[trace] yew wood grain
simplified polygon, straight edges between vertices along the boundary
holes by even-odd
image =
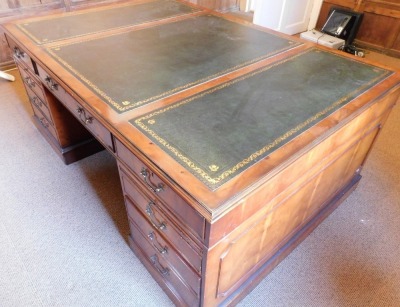
[[[114,155],[117,160],[131,232],[129,246],[177,306],[210,306],[235,304],[271,270],[356,187],[365,161],[387,117],[400,95],[400,73],[392,73],[364,93],[359,95],[258,162],[256,167],[251,167],[214,190],[209,188],[130,123],[131,119],[188,98],[314,48],[325,52],[330,49],[308,43],[240,68],[206,82],[193,86],[140,108],[119,114],[46,52],[46,46],[38,46],[21,31],[14,22],[5,26],[10,46],[21,48],[28,58],[15,59],[22,69],[42,89],[38,93],[28,88],[28,92],[46,101],[43,109],[34,102],[35,114],[44,114],[51,120],[58,143],[50,142],[50,146],[62,148],[94,136]],[[129,28],[131,32],[204,14],[212,14],[224,18],[221,14],[201,10],[194,14],[144,24]],[[86,36],[82,39],[111,35],[128,30],[124,28]],[[283,34],[255,27],[253,28],[285,38]],[[48,132],[39,122],[38,128],[48,140]],[[389,68],[367,60],[359,60],[380,68]],[[350,55],[329,51],[348,60]],[[64,41],[60,45],[79,41],[75,38]],[[355,1],[332,1],[349,5]],[[94,126],[85,125],[88,118]],[[223,2],[230,7],[233,2]]]
[[[213,223],[221,226],[224,232],[221,236],[221,241],[208,250],[205,283],[205,305],[218,305],[227,297],[232,295],[250,279],[270,259],[280,250],[304,227],[313,219],[320,214],[321,210],[333,199],[344,190],[361,171],[362,166],[371,148],[397,97],[398,93],[386,99],[386,104],[380,105],[378,110],[373,108],[357,121],[351,123],[341,131],[325,140],[325,144],[317,146],[323,153],[325,145],[326,156],[318,157],[318,153],[311,151],[304,155],[305,165],[310,162],[316,166],[303,168],[295,162],[293,167],[306,173],[302,176],[297,176],[298,180],[290,178],[286,181],[286,186],[281,193],[274,192],[275,183],[285,185],[285,179],[291,175],[287,173],[277,182],[271,181],[265,190],[271,191],[270,201],[268,197],[258,198],[259,202],[264,204],[263,208],[234,227],[230,228],[231,232],[222,226],[227,224],[223,219]],[[230,220],[237,221],[241,218],[230,216]],[[239,215],[247,211],[236,209]],[[370,122],[368,116],[374,117]],[[364,128],[360,131],[356,132],[360,127]],[[250,203],[257,203],[256,199]],[[214,229],[212,225],[211,236]]]

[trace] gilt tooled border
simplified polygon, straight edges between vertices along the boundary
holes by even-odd
[[[60,63],[68,69],[77,76],[92,89],[110,104],[117,109],[121,111],[123,111],[120,105],[116,102],[104,92],[100,89],[88,79],[81,74],[75,69],[65,61],[54,53],[51,49],[57,49],[60,47],[55,47],[51,48],[47,48],[47,52],[52,56]]]
[[[34,34],[29,31],[24,27],[22,26],[30,23],[24,23],[23,25],[21,24],[17,24],[17,27],[24,33],[32,40],[38,45],[44,44],[34,35]]]
[[[96,34],[113,30],[118,30],[127,28],[150,22],[156,22],[161,20],[183,16],[191,13],[201,11],[195,8],[190,8],[190,12],[182,13],[178,13],[170,16],[153,19],[145,21],[138,23],[133,23],[121,26],[90,32],[51,40],[41,40],[34,35],[34,34],[29,31],[24,26],[28,25],[32,22],[24,22],[16,25],[19,29],[38,45],[43,45],[57,42],[68,39],[73,39]],[[87,12],[84,11],[80,12],[74,12],[74,16],[79,15],[86,14]],[[121,7],[132,6],[136,6],[140,4],[134,4],[130,3],[130,4],[121,5]],[[176,1],[177,4],[183,4]],[[55,18],[50,18],[47,20],[54,19]]]
[[[241,161],[228,170],[227,170],[217,177],[213,177],[192,161],[150,128],[143,122],[153,117],[173,109],[177,108],[190,102],[219,90],[225,88],[277,66],[294,59],[306,53],[313,51],[320,52],[319,50],[311,49],[298,54],[292,57],[268,66],[239,78],[187,99],[163,109],[154,112],[139,118],[134,121],[136,125],[142,129],[175,155],[183,164],[188,166],[192,171],[200,176],[206,183],[210,187],[215,189],[218,185],[220,183],[265,153],[274,148],[287,139],[292,136],[334,109],[356,94],[361,92],[368,87],[392,72],[381,69],[383,73],[372,80],[343,97],[324,109],[279,137],[270,143]],[[372,66],[367,64],[363,63],[361,64]]]
[[[120,112],[124,112],[141,106],[168,96],[198,84],[202,83],[240,68],[254,63],[294,47],[301,44],[290,40],[288,40],[288,46],[282,48],[268,53],[256,58],[227,69],[216,73],[193,82],[188,83],[157,95],[138,101],[129,104],[125,106],[121,106],[121,103],[116,102],[103,91],[94,84],[86,77],[75,68],[73,67],[66,61],[57,55],[53,50],[58,50],[62,47],[95,40],[102,38],[88,38],[78,42],[73,42],[60,46],[55,46],[46,48],[47,52],[65,67],[78,77],[99,95]],[[109,36],[119,35],[121,33],[116,33]]]

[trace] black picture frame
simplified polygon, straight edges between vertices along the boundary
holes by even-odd
[[[360,26],[364,14],[336,7],[332,7],[329,12],[327,20],[322,29],[321,32],[343,39],[346,43],[346,45],[352,45]]]

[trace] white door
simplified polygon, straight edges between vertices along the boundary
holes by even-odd
[[[239,0],[239,5],[240,11],[247,12],[254,12],[254,8],[256,0]]]
[[[253,22],[258,25],[273,29],[290,35],[306,31],[309,25],[310,17],[314,2],[314,0],[258,0],[255,2],[254,13],[254,17]]]

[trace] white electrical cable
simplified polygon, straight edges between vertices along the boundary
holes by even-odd
[[[5,80],[11,81],[15,81],[15,77],[2,71],[0,71],[0,78],[7,79]]]

